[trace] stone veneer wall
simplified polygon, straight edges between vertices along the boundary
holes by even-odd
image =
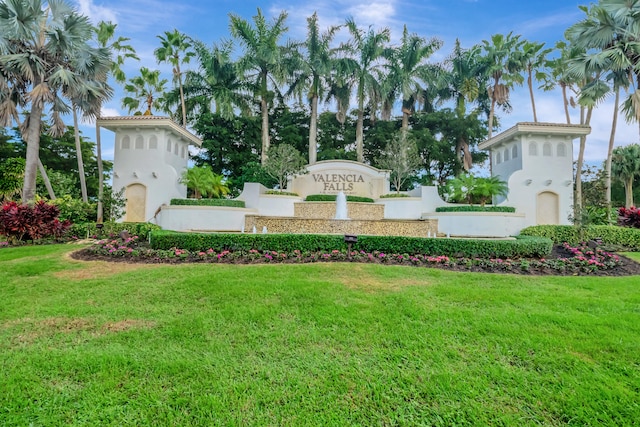
[[[253,215],[245,215],[245,230],[252,230],[255,225],[257,231],[261,232],[265,226],[268,233],[315,234],[344,234],[367,235],[387,235],[413,237],[425,237],[436,234],[438,227],[437,220],[422,220],[418,221],[412,220],[350,220],[316,219],[289,217],[268,217]]]
[[[336,202],[302,202],[294,204],[294,215],[296,218],[315,219],[334,219],[336,212]],[[384,205],[361,202],[347,202],[347,215],[350,220],[380,220],[384,219]]]

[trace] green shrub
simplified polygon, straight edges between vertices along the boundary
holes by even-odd
[[[636,229],[610,225],[593,225],[582,228],[583,233],[581,237],[581,230],[577,227],[566,225],[539,225],[525,228],[521,231],[520,235],[545,237],[551,239],[554,243],[559,244],[566,242],[570,244],[578,244],[581,240],[602,239],[603,244],[618,246],[636,250],[640,249],[640,229]]]
[[[511,213],[515,213],[515,208],[506,206],[484,206],[464,205],[459,206],[445,206],[436,208],[436,212],[496,212]]]
[[[297,193],[285,191],[275,190],[267,190],[265,193],[265,194],[270,195],[275,195],[294,196],[299,196]]]
[[[245,202],[241,200],[221,199],[171,199],[170,205],[197,206],[217,206],[230,207],[245,208]]]
[[[310,195],[306,197],[305,201],[314,202],[335,202],[337,197],[336,195],[320,194],[316,194],[314,195]],[[357,202],[370,203],[374,203],[374,199],[366,197],[356,196],[347,195],[346,198],[348,202]]]
[[[84,223],[96,220],[97,211],[96,210],[96,203],[85,203],[80,199],[74,199],[69,195],[64,195],[48,202],[58,207],[60,213],[58,218],[61,220],[68,220],[72,223]]]
[[[427,238],[390,236],[358,236],[358,242],[352,246],[356,251],[374,252],[420,254],[493,258],[546,257],[553,247],[550,239],[535,237],[518,237],[514,240],[462,239]],[[151,238],[152,248],[167,250],[173,248],[185,249],[191,251],[204,251],[211,248],[217,251],[226,250],[237,251],[262,250],[285,251],[299,250],[303,252],[308,251],[324,251],[341,250],[346,248],[343,235],[287,234],[228,234],[182,233],[166,231],[153,231]]]
[[[80,239],[98,237],[97,238],[115,236],[126,229],[131,236],[136,235],[143,239],[147,239],[151,231],[162,229],[157,225],[149,223],[130,223],[124,222],[120,223],[112,222],[105,222],[101,231],[99,232],[94,222],[89,223],[73,224],[67,233],[67,236],[79,238]]]
[[[391,193],[389,194],[385,194],[380,196],[380,198],[403,198],[412,197],[405,193]]]

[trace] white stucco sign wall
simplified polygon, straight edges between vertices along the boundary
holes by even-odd
[[[335,160],[337,161],[323,161],[307,166],[308,173],[294,177],[289,181],[288,189],[302,197],[313,194],[336,194],[343,192],[348,195],[376,198],[389,192],[389,171],[377,169],[361,163],[349,161]]]

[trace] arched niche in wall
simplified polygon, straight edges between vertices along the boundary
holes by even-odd
[[[536,224],[541,225],[547,224],[554,225],[560,224],[560,208],[559,197],[557,193],[549,191],[543,191],[537,195],[536,202]]]
[[[128,185],[125,190],[126,204],[126,222],[145,222],[146,205],[147,189],[145,185],[137,183]]]
[[[528,152],[529,150],[529,156],[537,156],[538,154],[538,144],[534,141],[533,141],[529,143],[529,147]]]
[[[121,148],[124,149],[130,149],[131,144],[130,141],[130,137],[127,135],[126,135],[122,137],[121,144]]]

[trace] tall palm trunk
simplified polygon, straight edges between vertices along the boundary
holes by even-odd
[[[74,132],[75,143],[76,153],[78,165],[78,171],[81,188],[82,199],[84,203],[88,203],[88,197],[86,183],[86,179],[80,141],[78,121],[77,112],[75,105],[73,105],[73,110]]]
[[[103,173],[103,166],[101,150],[101,137],[100,128],[96,122],[96,151],[98,174],[98,189],[97,212],[97,223],[103,223],[104,212],[103,211],[104,184]],[[95,118],[98,120],[99,116]]]
[[[56,199],[56,197],[47,173],[46,170],[43,165],[40,158],[38,158],[38,170],[40,173],[48,193],[49,197],[52,201]]]
[[[26,131],[26,140],[27,146],[26,151],[24,180],[22,194],[22,204],[30,204],[34,202],[36,193],[36,182],[37,168],[39,160],[39,151],[41,128],[41,118],[43,110],[42,104],[38,102],[33,102]],[[37,84],[34,81],[34,86]]]
[[[528,70],[528,77],[527,81],[528,85],[533,113],[534,123],[538,122],[534,96],[533,88],[532,83],[532,71],[530,67]]]
[[[358,111],[356,127],[356,145],[357,161],[362,163],[364,162],[363,143],[363,137],[364,107],[364,103],[361,97],[358,104]]]
[[[311,100],[311,115],[310,119],[309,140],[309,164],[314,164],[317,160],[317,135],[318,95],[314,94]]]
[[[179,64],[177,64],[176,67],[176,72],[178,79],[180,98],[181,102],[182,116],[182,126],[186,128],[187,124],[186,113],[186,107],[184,93],[183,86]]]
[[[261,100],[262,127],[262,144],[261,163],[264,167],[267,159],[267,152],[269,148],[270,143],[269,138],[269,131],[268,108],[268,104],[266,98],[263,96]]]
[[[488,139],[492,139],[493,128],[493,124],[495,111],[496,101],[496,90],[499,80],[498,78],[494,78],[494,82],[493,89],[491,95],[491,103],[488,121]]]
[[[586,135],[580,137],[580,142],[578,158],[576,164],[575,190],[574,203],[574,218],[579,221],[581,221],[582,213],[582,179],[581,175],[584,163],[584,154],[587,140]],[[584,119],[584,107],[581,107],[581,122],[585,125],[589,126],[593,110],[593,106],[587,108],[586,119]]]
[[[402,131],[405,132],[408,130],[409,114],[403,107],[402,123],[401,126]]]
[[[50,181],[46,170],[41,160],[38,155],[38,170],[43,180],[46,189],[51,200],[55,200],[56,198],[55,194]],[[15,112],[13,117],[19,129],[23,128],[19,115]],[[26,141],[25,135],[22,135],[24,141]]]
[[[569,102],[567,96],[567,88],[566,84],[561,84],[563,100],[563,103],[566,119],[567,124],[571,124],[571,122],[568,105],[569,107]]]
[[[611,187],[612,179],[611,175],[612,161],[612,154],[614,146],[618,115],[619,107],[620,87],[616,87],[614,105],[614,109],[607,156],[605,166],[605,200],[607,211],[607,222],[611,223],[612,220],[611,215]]]
[[[633,177],[629,177],[624,181],[625,191],[625,207],[627,208],[634,207],[633,186],[634,177],[632,176]]]

